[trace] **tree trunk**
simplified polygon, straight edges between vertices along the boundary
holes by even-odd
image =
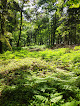
[[[22,9],[21,11],[21,18],[20,27],[20,31],[19,38],[17,43],[17,47],[21,46],[20,45],[19,41],[20,41],[21,34],[22,28]]]
[[[0,53],[2,53],[2,42],[0,40]]]
[[[53,21],[51,21],[51,45],[53,45]]]
[[[4,10],[2,11],[2,14],[1,14],[1,33],[0,36],[2,38],[2,36],[4,37],[4,23],[5,23],[5,19],[3,14],[4,14]],[[2,53],[2,41],[0,41],[0,53]],[[3,35],[1,36],[1,35]]]
[[[75,23],[75,30],[74,28],[75,32],[74,31],[75,36],[74,34],[75,38],[74,43],[77,44],[76,39],[77,39],[76,36],[76,21]]]
[[[9,39],[10,44],[12,47],[12,39]]]
[[[36,45],[36,32],[34,35],[35,43]]]
[[[55,37],[56,25],[56,13],[55,11],[54,23],[54,30],[53,41],[53,46],[55,42]]]

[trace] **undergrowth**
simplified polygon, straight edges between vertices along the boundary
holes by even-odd
[[[74,49],[66,48],[61,48],[52,50],[50,49],[43,49],[39,47],[22,48],[21,50],[8,51],[2,54],[0,54],[0,106],[79,106],[80,104],[80,60],[80,46],[76,46]]]

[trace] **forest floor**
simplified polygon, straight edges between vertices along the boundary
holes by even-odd
[[[80,46],[65,47],[59,48],[59,45],[58,47],[49,49],[47,48],[43,45],[44,46],[37,46],[23,47],[23,48],[19,50],[7,51],[2,54],[0,54],[0,106],[80,106]]]

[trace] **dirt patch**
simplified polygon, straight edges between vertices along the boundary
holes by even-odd
[[[71,45],[59,44],[55,44],[55,45],[51,47],[51,49],[55,49],[62,48],[67,48],[74,49],[75,46],[80,46],[80,45],[76,44],[77,45]]]

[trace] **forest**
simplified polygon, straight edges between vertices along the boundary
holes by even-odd
[[[0,106],[80,106],[80,1],[78,0],[0,0]]]

